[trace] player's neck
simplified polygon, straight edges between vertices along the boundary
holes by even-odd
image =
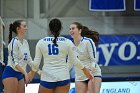
[[[25,38],[21,35],[19,35],[17,36],[19,41],[22,43],[23,43],[23,38]]]
[[[78,36],[74,38],[74,42],[77,47],[79,45],[81,40],[82,40],[82,36]]]

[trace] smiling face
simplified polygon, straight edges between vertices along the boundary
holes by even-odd
[[[78,28],[76,24],[71,24],[70,27],[70,31],[69,32],[72,37],[75,38],[79,36],[81,36],[81,29]]]
[[[18,34],[23,35],[24,36],[27,30],[27,26],[25,21],[22,21],[19,28],[18,26],[17,28]]]

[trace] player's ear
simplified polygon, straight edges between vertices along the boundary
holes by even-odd
[[[17,31],[21,28],[19,27],[17,27],[16,30]]]
[[[79,34],[81,34],[82,30],[81,28],[79,31]]]

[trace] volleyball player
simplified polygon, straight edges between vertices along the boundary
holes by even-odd
[[[4,93],[25,93],[25,83],[26,85],[29,81],[29,80],[26,70],[26,66],[28,63],[31,67],[31,64],[32,60],[30,55],[29,46],[27,40],[25,39],[24,38],[27,31],[27,26],[25,21],[23,20],[16,20],[15,22],[10,24],[9,31],[9,37],[8,54],[8,63],[4,70],[2,77],[3,82],[4,86]],[[15,33],[16,36],[12,38],[12,33]],[[24,79],[25,76],[25,81]]]
[[[76,78],[75,76],[76,89],[76,93],[88,93],[86,92],[93,93],[100,93],[101,81],[102,81],[101,74],[101,70],[97,63],[96,58],[96,48],[95,44],[92,40],[91,38],[83,37],[85,36],[92,35],[92,32],[88,31],[85,31],[89,29],[87,28],[88,29],[83,29],[83,27],[79,22],[75,22],[70,25],[70,34],[73,38],[74,43],[75,47],[75,50],[74,50],[77,55],[78,59],[82,62],[85,67],[90,69],[92,74],[93,74],[94,78],[93,80],[89,80],[84,74],[81,70],[76,67],[75,66],[75,70]]]

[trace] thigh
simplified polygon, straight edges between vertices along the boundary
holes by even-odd
[[[90,80],[88,84],[88,89],[89,93],[100,93],[101,84],[102,80],[100,77],[94,77],[94,81],[92,81]]]
[[[94,84],[94,93],[100,93],[101,84],[102,80],[103,79],[99,77],[95,77]]]
[[[39,92],[37,93],[54,93],[54,89],[49,89],[40,85],[39,88]]]
[[[76,93],[87,93],[88,85],[89,84],[87,84],[83,81],[77,81],[75,82],[76,86]]]
[[[16,93],[25,93],[25,84],[24,79],[20,79],[22,80],[19,80],[18,84],[18,88]]]
[[[4,93],[16,93],[18,84],[18,82],[17,78],[11,77],[3,79],[4,91]],[[13,84],[14,84],[14,85],[13,86]]]
[[[60,86],[56,87],[54,93],[68,93],[70,88],[70,84],[66,84],[68,85]]]

